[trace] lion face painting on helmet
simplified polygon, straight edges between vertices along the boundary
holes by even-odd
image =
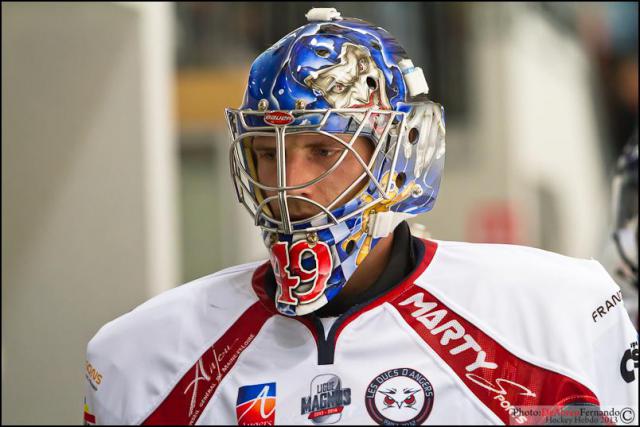
[[[371,250],[403,220],[432,209],[438,193],[445,152],[443,108],[426,97],[428,87],[421,69],[414,66],[402,47],[386,30],[361,20],[341,17],[334,9],[312,9],[307,15],[309,23],[288,34],[260,55],[252,64],[243,103],[239,109],[226,109],[226,117],[232,140],[230,152],[231,172],[238,199],[248,210],[263,233],[278,286],[275,300],[278,311],[286,316],[303,315],[317,310],[337,295]],[[343,149],[337,160],[312,179],[302,184],[288,185],[286,165],[287,137],[296,134],[317,134],[333,138]],[[353,156],[362,169],[360,176],[330,203],[321,204],[296,192],[302,188],[319,184],[342,166],[347,155]],[[277,164],[277,184],[260,180],[257,171],[257,161],[251,147],[254,137],[273,137]],[[372,158],[366,162],[352,147],[358,137],[366,137],[374,146]],[[288,210],[291,203],[308,204],[314,208],[314,214],[304,218],[292,218]],[[356,190],[355,196],[345,201],[344,196]]]

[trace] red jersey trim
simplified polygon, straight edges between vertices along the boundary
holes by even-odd
[[[517,357],[473,324],[452,310],[423,288],[415,287],[412,291],[399,296],[391,303],[405,321],[418,335],[454,372],[459,378],[478,399],[506,424],[525,424],[529,421],[522,415],[510,416],[514,411],[513,406],[562,406],[576,402],[585,402],[599,406],[599,401],[593,392],[574,379],[535,365]]]
[[[248,308],[236,321],[196,362],[182,378],[164,400],[142,424],[147,425],[194,425],[217,390],[219,384],[232,369],[241,353],[249,346],[264,324],[274,313],[265,309],[264,305],[258,301]]]

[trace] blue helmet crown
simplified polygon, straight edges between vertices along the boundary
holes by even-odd
[[[383,105],[389,109],[397,107],[398,102],[406,101],[406,89],[398,63],[404,59],[408,59],[405,51],[387,31],[359,19],[343,19],[336,22],[318,22],[310,23],[293,31],[264,52],[254,61],[249,76],[249,82],[241,109],[258,109],[258,103],[263,99],[268,100],[270,109],[279,110],[287,110],[296,108],[296,102],[303,101],[307,109],[337,108],[331,101],[338,100],[340,107],[350,107],[344,103],[350,101],[352,105],[367,104],[369,99],[346,99],[339,97],[345,85],[353,83],[361,73],[371,74],[374,68],[380,74],[368,76],[368,84],[382,86]],[[319,72],[340,66],[345,59],[347,52],[358,61],[353,73],[346,75],[345,81],[318,82]]]

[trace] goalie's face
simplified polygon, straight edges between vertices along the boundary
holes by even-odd
[[[357,195],[368,182],[368,176],[361,177],[366,170],[353,152],[357,153],[365,164],[369,164],[374,150],[373,145],[368,138],[359,136],[351,146],[352,150],[329,136],[316,133],[286,135],[285,168],[280,168],[286,171],[286,186],[302,186],[297,189],[288,191],[290,198],[288,204],[290,221],[303,220],[314,216],[322,211],[319,207],[305,200],[308,199],[328,208],[341,206]],[[256,165],[258,181],[262,184],[272,187],[278,187],[278,154],[275,137],[265,136],[257,136],[253,138],[251,146]],[[277,201],[273,200],[268,205],[276,219],[281,219],[281,210]],[[339,138],[347,144],[352,139],[350,134],[335,134]],[[334,167],[334,170],[315,183],[316,178],[320,177]],[[275,192],[265,191],[267,197],[274,196]]]

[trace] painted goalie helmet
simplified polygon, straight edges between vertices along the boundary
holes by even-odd
[[[341,18],[336,9],[310,9],[306,16],[309,23],[288,34],[260,55],[252,64],[242,106],[238,109],[226,109],[226,117],[232,140],[230,155],[231,173],[239,201],[246,207],[262,231],[277,282],[276,307],[283,314],[291,316],[307,314],[320,308],[337,295],[371,250],[403,220],[432,209],[438,193],[445,152],[443,108],[427,98],[428,87],[421,69],[414,66],[404,50],[386,30],[359,19]],[[290,141],[301,134],[321,135],[341,149],[335,160],[322,166],[307,182],[291,184],[287,178],[287,153]],[[303,189],[323,185],[331,174],[343,172],[347,164],[360,169],[356,179],[330,202],[322,203],[305,196]],[[272,142],[269,161],[274,162],[277,173],[268,179],[261,175],[255,142],[266,137]],[[370,159],[364,159],[354,147],[365,137],[373,147]],[[306,205],[310,214],[302,218],[290,215],[290,207]]]

